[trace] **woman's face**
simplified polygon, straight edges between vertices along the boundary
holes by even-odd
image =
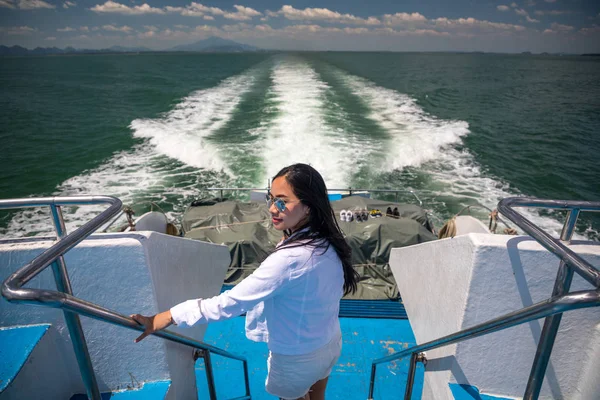
[[[279,198],[283,200],[286,206],[284,211],[280,211],[273,202],[269,209],[275,229],[282,231],[290,229],[292,232],[303,226],[308,219],[309,213],[309,207],[301,203],[299,199],[295,195],[290,185],[285,177],[277,177],[272,183],[271,192],[272,198]]]

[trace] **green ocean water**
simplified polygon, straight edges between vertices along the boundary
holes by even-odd
[[[330,188],[353,187],[414,190],[439,225],[467,205],[482,205],[493,208],[501,198],[517,195],[556,199],[600,200],[600,60],[593,57],[427,53],[330,53],[198,54],[158,54],[1,58],[0,63],[0,198],[55,195],[102,194],[117,196],[141,214],[154,202],[176,220],[193,199],[210,195],[207,186],[265,186],[269,177],[291,162],[309,162],[323,174]],[[46,214],[35,210],[0,214],[0,236],[16,236],[50,231]],[[526,216],[555,234],[559,233],[563,214],[525,210]],[[578,236],[599,239],[600,219],[587,215],[578,222]],[[99,209],[82,207],[68,211],[69,228],[88,220]],[[414,197],[406,192],[400,200],[414,202]],[[476,211],[483,218],[488,212]]]

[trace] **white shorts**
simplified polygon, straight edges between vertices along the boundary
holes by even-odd
[[[306,395],[313,384],[329,376],[341,353],[342,341],[341,334],[338,334],[326,345],[310,353],[299,355],[285,355],[269,353],[268,363],[268,373],[265,386],[267,393],[283,399],[297,399]]]

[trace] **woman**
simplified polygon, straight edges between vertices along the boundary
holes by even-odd
[[[246,313],[246,335],[250,340],[266,342],[270,351],[268,361],[267,392],[284,399],[323,399],[329,375],[341,352],[341,331],[338,317],[340,297],[356,290],[358,275],[351,265],[351,251],[334,217],[323,178],[314,168],[305,164],[295,164],[282,169],[274,178],[267,200],[275,229],[283,231],[284,236],[273,253],[249,276],[232,289],[210,299],[189,300],[155,316],[147,317],[136,314],[131,317],[146,328],[144,333],[137,338],[136,343],[150,334],[174,324],[191,326],[196,323],[208,323],[234,317]]]

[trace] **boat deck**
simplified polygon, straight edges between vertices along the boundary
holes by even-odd
[[[331,374],[326,395],[328,400],[341,399],[349,400],[354,399],[365,400],[368,396],[371,365],[372,360],[416,344],[408,319],[357,318],[340,318],[343,341],[342,354]],[[264,387],[267,372],[266,365],[268,350],[265,343],[256,343],[246,339],[244,331],[244,317],[238,317],[231,320],[210,324],[204,338],[205,342],[246,357],[248,363],[252,400],[272,400],[277,398],[266,393]],[[218,399],[232,399],[244,395],[243,371],[241,362],[213,355],[212,360]],[[377,370],[374,400],[403,398],[407,377],[409,358],[381,365]],[[198,390],[198,398],[209,398],[203,359],[198,359],[196,366],[196,371]],[[416,400],[420,399],[423,381],[423,366],[418,365],[412,399]]]

